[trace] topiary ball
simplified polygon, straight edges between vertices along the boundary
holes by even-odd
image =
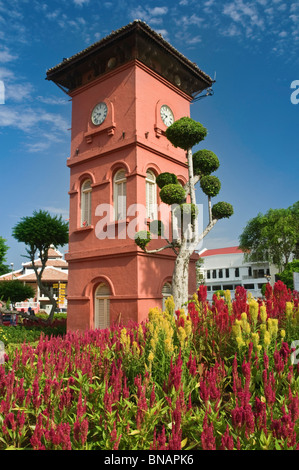
[[[165,185],[170,184],[177,184],[178,182],[177,177],[175,174],[167,172],[166,172],[159,174],[156,178],[156,182],[159,188],[162,189]]]
[[[134,238],[135,242],[140,248],[145,249],[146,245],[151,241],[151,235],[149,231],[143,230],[136,233]]]
[[[204,149],[198,151],[193,154],[193,164],[194,174],[197,175],[208,175],[217,170],[220,164],[218,158],[213,152],[209,150]]]
[[[185,199],[186,195],[185,191],[181,185],[177,183],[178,184],[170,184],[166,185],[161,189],[160,193],[160,197],[163,202],[169,205],[176,204],[181,204]]]
[[[154,220],[150,222],[150,226],[149,227],[152,234],[160,236],[164,234],[164,227],[163,223],[159,220]]]
[[[233,206],[230,204],[226,202],[219,202],[212,206],[212,216],[215,220],[216,219],[228,218],[232,216],[234,212],[233,210]]]
[[[184,215],[189,216],[191,213],[191,217],[193,218],[198,215],[198,208],[196,204],[186,203],[182,203],[184,204],[181,204],[175,208],[174,213],[175,216],[178,217],[181,215],[183,217]]]
[[[183,117],[176,121],[170,126],[166,129],[166,136],[171,143],[172,143],[174,147],[179,147],[185,150],[187,150],[197,144],[205,138],[207,134],[207,128],[203,127],[201,123],[197,122],[192,119],[188,117]]]
[[[200,183],[201,188],[204,193],[209,196],[212,197],[216,196],[219,192],[221,187],[220,179],[215,176],[211,175],[206,175],[201,178]]]

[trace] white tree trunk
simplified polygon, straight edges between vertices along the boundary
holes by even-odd
[[[188,300],[189,271],[189,263],[191,254],[185,250],[181,249],[175,261],[175,265],[172,278],[172,293],[174,301],[175,307],[177,309],[183,308],[183,306]]]

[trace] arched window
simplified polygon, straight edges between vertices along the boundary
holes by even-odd
[[[157,219],[157,198],[156,179],[155,174],[150,170],[148,170],[146,174],[146,210],[147,218],[153,219],[151,220]]]
[[[165,303],[166,299],[172,295],[171,283],[167,282],[163,285],[162,292],[162,309],[164,312],[165,308]]]
[[[126,218],[126,181],[125,170],[121,169],[115,174],[114,179],[114,204],[115,220],[122,220]]]
[[[102,282],[97,288],[95,294],[95,302],[94,321],[94,325],[95,329],[104,329],[110,327],[110,317],[109,306],[110,290],[109,286]]]
[[[81,188],[81,225],[82,227],[91,225],[91,194],[92,190],[91,185],[91,180],[88,179],[83,182]]]

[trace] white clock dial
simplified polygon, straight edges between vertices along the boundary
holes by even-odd
[[[163,122],[167,127],[171,125],[174,121],[174,116],[172,110],[166,105],[162,105],[160,110],[160,114]]]
[[[102,102],[100,103],[98,103],[94,108],[91,115],[91,120],[94,125],[99,125],[103,123],[106,118],[108,110],[106,103]]]

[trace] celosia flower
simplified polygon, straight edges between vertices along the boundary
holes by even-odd
[[[265,347],[267,348],[270,344],[271,340],[271,335],[269,331],[267,329],[264,334],[263,342]]]
[[[187,336],[184,328],[183,327],[179,327],[177,331],[178,337],[182,348],[184,345],[184,343]]]
[[[249,303],[249,312],[251,319],[254,324],[256,324],[258,316],[259,307],[258,302],[253,299]]]
[[[150,361],[151,363],[154,359],[154,354],[151,350],[148,356],[149,363]]]
[[[265,323],[267,319],[267,314],[266,307],[265,305],[261,305],[260,308],[260,316],[262,323]]]
[[[205,450],[216,450],[216,442],[213,431],[214,431],[213,423],[212,422],[208,424],[207,413],[204,418],[203,425],[203,430],[201,436],[202,449]]]
[[[240,336],[236,337],[236,339],[237,345],[239,349],[244,346],[245,346],[245,342],[243,340],[242,336]]]
[[[223,450],[233,450],[234,446],[234,444],[233,437],[230,435],[228,423],[226,429],[226,430],[221,439],[221,445],[220,449]]]

